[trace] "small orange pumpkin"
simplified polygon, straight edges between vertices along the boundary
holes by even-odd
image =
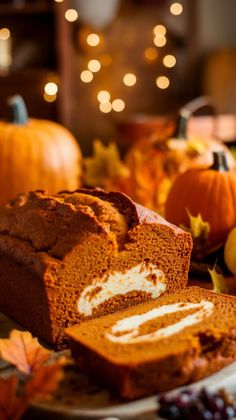
[[[12,122],[0,121],[0,204],[15,197],[18,193],[38,189],[43,189],[50,193],[55,193],[61,190],[73,190],[81,186],[82,162],[82,158],[79,146],[72,134],[64,127],[52,121],[35,119],[29,119],[24,101],[20,96],[17,95],[10,98],[9,103],[13,111],[13,118]]]
[[[167,220],[177,225],[182,225],[189,226],[189,218],[187,210],[195,217],[200,213],[203,219],[210,224],[209,242],[213,247],[224,243],[229,232],[236,224],[236,171],[230,171],[227,162],[225,152],[213,152],[214,163],[210,168],[195,169],[191,169],[178,176],[171,189],[166,202],[165,212],[165,216]]]
[[[192,101],[180,110],[179,120],[176,127],[176,131],[172,138],[167,137],[169,132],[163,133],[162,136],[154,134],[147,138],[142,139],[133,144],[127,153],[124,160],[131,173],[130,184],[130,191],[128,191],[132,198],[140,203],[160,212],[163,212],[165,203],[170,189],[178,174],[182,173],[191,168],[200,167],[208,167],[213,163],[212,154],[213,151],[224,151],[227,157],[228,163],[230,167],[235,166],[235,162],[231,152],[225,145],[216,139],[194,138],[187,138],[187,127],[189,119],[193,111],[208,103],[208,98],[199,98]]]

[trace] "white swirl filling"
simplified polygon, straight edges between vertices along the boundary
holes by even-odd
[[[143,342],[154,341],[169,337],[181,331],[185,328],[201,322],[205,318],[211,315],[213,311],[214,305],[212,302],[203,300],[198,303],[179,303],[162,306],[151,310],[140,315],[136,315],[131,317],[125,318],[117,322],[112,328],[111,333],[107,333],[106,336],[112,342],[124,344],[134,344]],[[193,309],[197,312],[184,317],[179,321],[171,325],[159,329],[147,334],[140,335],[140,326],[151,320],[159,318],[165,315]]]
[[[164,273],[152,264],[147,265],[142,263],[123,273],[117,272],[109,275],[105,274],[102,278],[96,279],[93,281],[92,285],[87,286],[82,292],[79,298],[77,305],[79,313],[87,316],[91,315],[94,309],[107,300],[118,295],[123,295],[129,292],[138,291],[149,293],[152,298],[156,298],[166,291],[166,287]]]

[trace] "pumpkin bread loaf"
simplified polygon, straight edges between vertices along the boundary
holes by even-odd
[[[13,201],[0,208],[0,310],[17,321],[41,339],[58,347],[64,346],[65,328],[87,318],[96,317],[122,309],[145,300],[156,298],[165,292],[169,292],[186,287],[192,243],[190,235],[166,221],[156,214],[134,203],[122,193],[107,193],[101,190],[84,190],[72,192],[62,192],[52,197],[42,192],[32,192],[20,195]]]
[[[72,354],[78,362],[79,366],[94,378],[106,384],[120,396],[127,399],[131,399],[162,391],[169,390],[182,385],[197,381],[219,370],[236,359],[236,297],[222,295],[196,287],[190,287],[184,290],[171,294],[165,294],[158,299],[143,303],[122,311],[76,325],[66,330],[70,340]]]

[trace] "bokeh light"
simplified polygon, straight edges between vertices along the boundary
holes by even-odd
[[[88,69],[92,72],[98,72],[101,68],[101,64],[99,60],[93,59],[94,60],[90,60],[88,63]]]
[[[156,84],[158,88],[163,89],[167,89],[169,87],[170,83],[170,81],[168,77],[164,76],[159,76],[156,80]]]
[[[93,80],[93,74],[92,72],[88,70],[85,70],[81,72],[80,76],[81,80],[85,83],[89,83],[90,82]]]
[[[112,103],[112,109],[116,112],[120,112],[124,110],[125,108],[125,102],[121,99],[115,99]]]
[[[44,87],[44,90],[45,94],[53,96],[57,94],[58,90],[58,87],[56,83],[52,82],[48,82]]]
[[[0,40],[8,40],[10,37],[11,36],[10,31],[8,28],[1,28],[0,31]]]
[[[172,3],[170,7],[170,12],[174,15],[179,15],[183,12],[183,8],[182,4],[181,4],[177,2],[173,3]]]
[[[164,25],[156,25],[153,30],[154,34],[157,36],[164,36],[166,33],[166,29]]]
[[[104,102],[100,103],[99,107],[100,111],[104,113],[108,113],[111,112],[112,108],[112,104],[109,102]]]
[[[48,95],[45,91],[44,94],[44,99],[45,101],[50,103],[55,101],[57,99],[57,95],[56,94],[54,95]]]
[[[97,97],[98,101],[102,103],[109,102],[110,98],[110,93],[108,91],[104,90],[100,91],[99,91],[97,95]]]
[[[74,9],[68,9],[67,11],[66,9],[65,16],[66,20],[70,22],[75,22],[78,18],[78,12]]]
[[[153,40],[154,44],[158,47],[162,47],[165,46],[167,41],[165,37],[166,36],[155,36],[154,41]]]
[[[93,47],[97,46],[100,42],[100,38],[97,34],[93,33],[89,34],[87,37],[87,41],[88,45],[92,46]]]
[[[176,58],[173,55],[169,54],[167,55],[163,58],[163,63],[166,67],[170,68],[175,66],[176,62]]]
[[[129,73],[125,74],[123,78],[123,82],[125,85],[130,87],[135,85],[137,80],[136,76],[134,76],[136,75],[132,73]]]
[[[158,55],[157,49],[154,47],[147,47],[144,52],[144,56],[147,61],[153,61],[157,59]]]

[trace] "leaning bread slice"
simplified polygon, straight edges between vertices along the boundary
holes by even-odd
[[[190,287],[175,293],[163,295],[156,300],[143,303],[124,311],[108,315],[67,329],[73,355],[83,370],[107,385],[122,397],[129,398],[134,398],[170,389],[199,380],[219,370],[236,359],[236,297],[218,294],[198,287]]]

